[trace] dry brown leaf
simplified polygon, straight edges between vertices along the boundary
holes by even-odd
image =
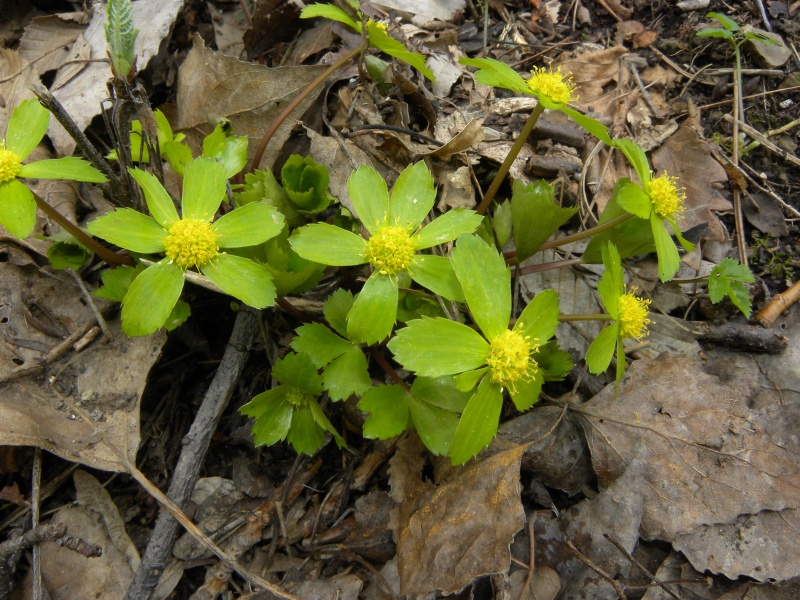
[[[73,19],[68,19],[63,15],[50,15],[36,18],[27,26],[20,42],[19,53],[23,60],[39,75],[47,71],[60,67],[67,58],[70,51],[69,47],[86,28],[85,24],[81,24]],[[80,15],[87,14],[81,10]]]
[[[580,108],[598,113],[602,117],[613,117],[615,105],[620,95],[626,91],[630,78],[629,69],[623,64],[623,57],[628,53],[624,46],[619,45],[607,49],[583,53],[564,60],[560,60],[552,65],[554,69],[560,66],[563,73],[572,73],[573,81],[577,86],[577,92],[579,99],[576,103]]]
[[[260,53],[272,50],[277,43],[291,40],[298,28],[296,24],[300,13],[300,9],[303,5],[299,2],[278,0],[257,0],[252,14],[249,28],[244,32],[243,39],[248,55],[253,56]]]
[[[520,497],[519,470],[522,448],[515,448],[451,471],[451,478],[434,487],[429,484],[417,499],[409,479],[415,478],[421,482],[421,471],[407,475],[403,488],[412,492],[411,499],[400,497],[402,513],[405,505],[411,504],[416,508],[396,528],[398,565],[402,594],[425,594],[434,590],[442,590],[444,594],[458,592],[479,576],[508,571],[511,557],[509,548],[515,534],[524,526],[525,516]],[[397,475],[392,471],[393,498],[397,499],[394,488]],[[391,468],[398,468],[394,461]]]
[[[716,535],[725,536],[727,524],[735,524],[740,515],[756,515],[765,511],[780,512],[799,508],[800,467],[795,459],[799,448],[796,433],[800,420],[796,403],[786,404],[786,395],[769,391],[773,384],[763,378],[753,359],[745,355],[720,352],[707,354],[708,362],[704,364],[694,358],[663,355],[652,361],[635,361],[615,398],[612,385],[580,409],[595,468],[601,487],[615,480],[643,446],[649,451],[644,500],[643,535],[648,539],[659,539],[699,549],[690,557],[697,570],[711,569],[729,561],[734,566],[728,576],[755,572],[752,565],[744,568],[749,556],[730,547],[728,556],[715,555],[716,549],[688,543],[703,527],[725,526],[714,530]],[[764,565],[756,577],[784,577],[791,571],[800,576],[799,549],[794,539],[790,545],[781,547],[784,563]],[[776,535],[770,543],[776,544],[786,540]]]
[[[214,35],[217,48],[219,52],[225,55],[237,58],[241,58],[244,48],[243,33],[246,22],[244,12],[238,9],[226,11],[219,9],[211,2],[206,3],[209,12],[214,30]]]
[[[66,459],[104,470],[126,471],[125,460],[134,464],[139,442],[139,402],[150,368],[157,358],[166,337],[163,333],[137,338],[126,338],[116,321],[109,324],[116,338],[106,345],[98,342],[78,354],[70,353],[46,368],[44,376],[39,372],[14,382],[0,396],[0,445],[38,446]],[[80,291],[71,281],[47,276],[41,272],[2,262],[0,266],[0,304],[12,307],[6,322],[0,324],[0,379],[18,368],[40,360],[65,337],[95,317],[84,303]]]
[[[212,132],[218,117],[229,118],[236,134],[248,136],[249,141],[248,156],[252,157],[266,130],[292,99],[327,67],[321,66],[307,66],[271,68],[243,62],[231,57],[225,56],[206,47],[200,35],[195,35],[193,47],[180,69],[178,83],[178,104],[179,116],[177,128],[185,132],[189,141],[199,150],[201,138]],[[291,118],[284,122],[273,137],[261,163],[262,167],[271,166],[288,138],[295,123],[311,105],[324,87],[320,87],[302,102]]]
[[[725,184],[728,180],[724,169],[712,156],[708,144],[685,122],[661,147],[652,154],[652,161],[654,168],[679,178],[681,184],[685,189],[686,197],[685,210],[680,221],[681,230],[685,231],[701,224],[708,223],[709,229],[703,239],[719,242],[725,241],[724,231],[713,211],[727,211],[732,209],[732,205],[719,191],[715,185]]]
[[[29,89],[35,84],[39,83],[39,78],[35,70],[27,66],[17,51],[0,48],[0,125],[0,136],[5,134],[6,126],[14,109],[23,99],[35,97]]]

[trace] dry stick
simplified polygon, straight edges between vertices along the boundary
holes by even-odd
[[[322,73],[315,79],[289,103],[283,111],[273,122],[270,127],[265,133],[257,149],[252,162],[248,171],[250,173],[254,172],[258,167],[269,142],[282,124],[310,93],[326,80],[330,75],[351,61],[361,52],[363,45],[348,53],[341,59],[332,65]]]
[[[797,281],[785,291],[775,295],[753,318],[754,321],[763,327],[768,328],[772,326],[774,322],[783,312],[800,299],[800,281]]]
[[[756,129],[749,125],[740,121],[737,126],[748,135],[754,139],[758,144],[775,153],[784,159],[790,162],[796,166],[800,166],[800,159],[784,150],[772,142],[763,134]],[[729,115],[724,115],[725,120],[733,123],[733,118]],[[797,125],[800,119],[792,123]],[[752,147],[751,143],[748,148]]]
[[[620,552],[624,554],[629,561],[640,569],[643,573],[647,575],[654,584],[660,587],[669,595],[677,600],[681,600],[679,596],[676,594],[662,582],[657,579],[657,577],[629,552],[625,549],[621,542],[609,533],[603,533],[604,537],[617,548]]]
[[[481,215],[485,214],[492,201],[509,171],[515,159],[534,128],[539,117],[544,112],[544,107],[540,102],[535,106],[518,137],[500,167],[476,212]]]
[[[570,550],[574,553],[579,560],[588,566],[597,573],[612,586],[621,600],[627,600],[627,597],[617,581],[600,567],[579,551],[574,545],[571,540],[567,539],[566,544]]]
[[[738,251],[740,262],[743,266],[748,266],[746,240],[744,230],[740,191],[738,186],[734,180],[733,185],[733,205]],[[739,111],[741,90],[739,84],[739,79],[738,74],[734,77],[733,96],[734,94],[733,111],[733,138],[732,161],[734,166],[738,168],[739,158]],[[737,69],[740,65],[738,64],[739,52],[737,47]]]
[[[531,584],[535,569],[535,540],[534,533],[535,511],[529,517],[528,525],[529,543],[529,552],[530,556],[528,573],[520,593],[518,600],[523,600],[527,596],[527,592],[530,585]],[[531,590],[535,594],[534,590]]]
[[[31,512],[31,530],[36,529],[39,525],[41,494],[42,448],[36,447],[34,455],[32,473]],[[33,600],[42,600],[41,546],[37,544],[33,546],[32,593]]]
[[[246,361],[255,336],[257,315],[249,309],[238,313],[226,350],[193,423],[182,444],[182,451],[174,470],[168,492],[169,498],[156,497],[166,510],[160,511],[139,568],[127,593],[126,600],[145,600],[150,598],[169,558],[178,527],[173,510],[181,511],[178,507],[185,506],[197,482],[204,457],[210,444],[210,440],[229,401]],[[159,490],[132,472],[133,476],[152,494],[156,492],[163,496]],[[188,529],[195,526],[190,523],[181,523]],[[241,568],[236,565],[234,569],[241,574]],[[230,562],[229,558],[221,558],[225,562]]]
[[[78,227],[51,206],[37,194],[33,193],[34,199],[38,208],[82,243],[88,247],[109,264],[114,265],[122,265],[135,266],[135,263],[131,257],[114,252],[101,244]]]

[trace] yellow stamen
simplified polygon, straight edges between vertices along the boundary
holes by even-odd
[[[629,292],[622,295],[618,301],[620,336],[624,338],[631,338],[639,340],[648,334],[647,326],[650,322],[648,315],[649,313],[648,308],[651,301],[636,297],[634,294],[636,288],[631,288]]]
[[[538,366],[535,360],[531,359],[531,353],[537,349],[536,340],[532,343],[518,332],[510,330],[505,330],[491,341],[491,351],[487,361],[490,371],[491,381],[509,389],[514,392],[516,382],[525,377],[529,370]]]
[[[548,71],[543,68],[535,68],[531,72],[531,78],[526,82],[533,93],[545,96],[553,102],[557,104],[566,104],[579,98],[574,95],[576,87],[572,80],[571,74],[566,75],[562,75],[559,66],[556,71]]]
[[[212,231],[210,223],[195,219],[181,219],[172,224],[164,243],[167,257],[183,269],[204,265],[218,254],[217,235]]]
[[[21,169],[21,162],[18,156],[13,152],[4,148],[0,148],[0,183],[4,183],[17,177]]]
[[[408,268],[414,257],[413,243],[407,229],[399,226],[383,226],[368,241],[364,252],[364,256],[374,269],[383,274],[394,275]]]
[[[683,188],[679,188],[676,184],[678,177],[670,177],[666,172],[650,181],[650,197],[657,215],[663,218],[673,218],[681,213],[684,209],[685,193]]]

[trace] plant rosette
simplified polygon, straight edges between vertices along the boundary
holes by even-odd
[[[471,58],[463,57],[458,60],[462,64],[478,68],[474,76],[479,83],[520,93],[534,96],[544,108],[564,112],[584,129],[605,143],[610,144],[611,140],[606,127],[599,122],[567,106],[571,102],[579,100],[575,93],[576,87],[572,80],[571,74],[562,74],[559,67],[554,71],[542,68],[534,68],[531,72],[531,76],[527,81],[507,64],[490,58]]]
[[[619,206],[626,211],[642,219],[649,221],[653,235],[659,267],[659,277],[663,283],[673,278],[680,266],[680,255],[664,222],[670,226],[681,246],[689,253],[694,249],[694,245],[683,238],[677,221],[684,209],[685,201],[685,193],[683,188],[678,186],[678,179],[664,172],[656,178],[650,169],[646,156],[640,147],[631,140],[616,138],[611,144],[622,151],[636,172],[641,182],[641,186],[632,181],[626,181],[619,190],[616,199]]]
[[[650,300],[638,298],[634,293],[636,288],[632,287],[626,292],[619,253],[615,245],[609,242],[601,248],[605,271],[597,288],[604,306],[613,320],[590,344],[585,359],[591,373],[599,374],[607,370],[616,351],[616,379],[617,383],[624,377],[626,365],[623,342],[625,338],[640,340],[648,334],[647,330]]]
[[[454,375],[459,389],[465,390],[477,387],[467,403],[450,444],[449,455],[454,464],[462,464],[488,444],[497,432],[504,390],[508,391],[516,407],[521,411],[529,409],[537,400],[545,379],[562,377],[564,368],[569,371],[569,361],[562,361],[558,373],[547,373],[545,364],[553,354],[541,351],[554,334],[559,321],[558,295],[552,290],[546,290],[537,295],[525,308],[513,328],[508,328],[512,308],[510,272],[502,256],[477,236],[467,235],[459,238],[451,257],[454,269],[463,289],[467,304],[480,333],[467,325],[443,318],[425,318],[409,321],[387,345],[402,366],[420,376],[435,377]]]
[[[290,244],[297,254],[308,260],[333,266],[353,266],[369,263],[373,270],[347,316],[347,332],[350,341],[372,344],[389,337],[396,321],[400,282],[409,278],[436,294],[455,301],[464,301],[464,296],[449,259],[441,256],[421,254],[417,252],[455,239],[462,234],[474,232],[483,219],[473,211],[462,209],[450,210],[420,229],[421,224],[434,205],[436,193],[432,176],[423,162],[407,167],[398,177],[390,197],[385,181],[375,170],[365,165],[360,166],[348,180],[349,193],[359,219],[368,233],[366,238],[336,226],[323,223],[311,224],[298,229],[290,239]]]
[[[120,247],[143,255],[165,254],[165,258],[148,267],[133,280],[122,302],[122,323],[124,331],[131,336],[149,335],[164,325],[181,295],[187,270],[196,268],[224,292],[255,308],[264,308],[274,303],[276,293],[272,278],[264,267],[249,259],[219,251],[261,244],[278,234],[285,223],[282,214],[263,202],[254,202],[232,211],[212,223],[213,218],[226,194],[226,173],[222,164],[211,158],[200,158],[192,161],[185,167],[180,216],[168,193],[155,176],[139,169],[128,169],[131,175],[142,188],[151,216],[126,208],[117,209],[89,223],[87,228],[92,234]]]
[[[14,110],[8,124],[5,138],[0,145],[0,224],[13,236],[24,239],[33,231],[36,221],[36,203],[33,193],[18,178],[47,179],[58,179],[98,183],[103,183],[107,181],[104,175],[81,158],[75,157],[66,157],[55,159],[48,159],[26,164],[22,164],[43,139],[49,124],[50,113],[35,99],[22,100]]]
[[[323,412],[316,399],[323,391],[323,381],[309,357],[304,354],[291,353],[275,363],[272,370],[272,377],[279,382],[278,386],[254,397],[251,401],[240,408],[241,414],[257,419],[252,430],[255,440],[255,445],[271,445],[286,439],[298,453],[312,455],[323,446],[326,431],[331,433],[339,447],[344,447],[345,443]]]

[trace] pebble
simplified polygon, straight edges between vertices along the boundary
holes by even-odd
[[[783,39],[780,35],[748,26],[743,26],[741,32],[748,32],[762,35],[774,41],[774,44],[770,44],[751,39],[746,42],[745,47],[756,62],[758,62],[763,68],[774,69],[782,66],[788,61],[791,56],[791,52],[785,44]]]
[[[677,3],[677,7],[682,11],[687,12],[698,10],[705,9],[710,5],[710,0],[683,0]]]

